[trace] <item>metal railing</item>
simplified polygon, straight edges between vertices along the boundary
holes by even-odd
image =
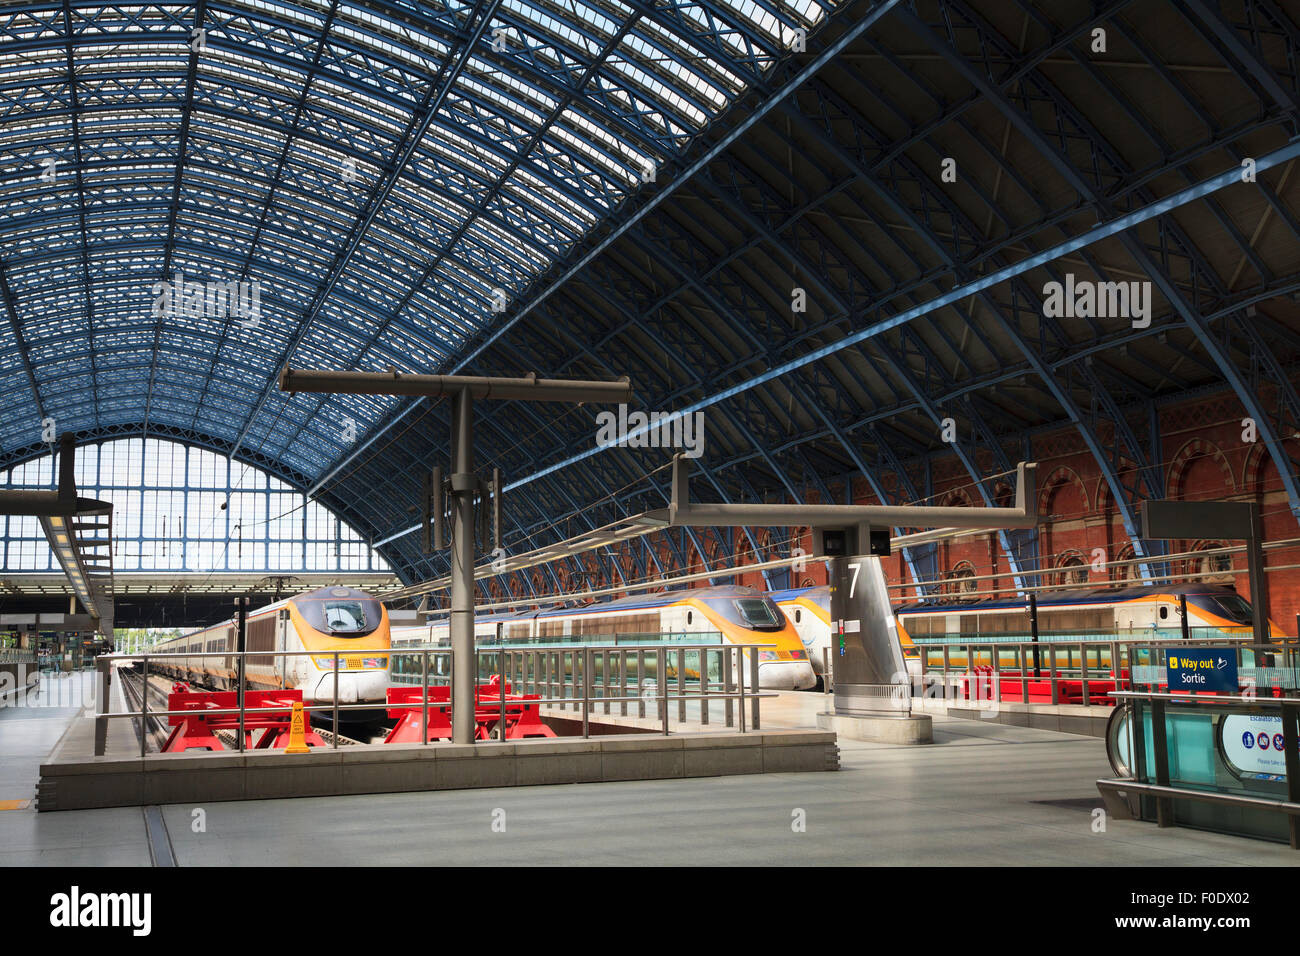
[[[1250,836],[1267,836],[1268,827],[1259,821],[1282,816],[1292,849],[1300,848],[1300,696],[1270,697],[1117,691],[1117,703],[1127,706],[1125,722],[1107,742],[1108,757],[1118,776],[1096,782],[1109,807],[1147,819],[1151,802],[1157,824],[1163,828],[1181,822],[1204,829]],[[1268,722],[1265,739],[1274,728],[1281,739],[1271,748],[1255,752],[1281,755],[1284,766],[1263,774],[1248,767],[1235,767],[1226,739],[1238,731],[1225,722],[1235,715]],[[1173,801],[1229,805],[1234,815],[1190,813],[1189,819],[1181,820]],[[1216,734],[1225,738],[1221,746],[1211,743]],[[1241,753],[1250,754],[1251,743],[1244,743]]]
[[[1251,644],[1237,638],[1230,640],[1206,636],[1180,641],[1121,640],[981,641],[958,643],[916,644],[921,673],[911,673],[914,696],[1030,703],[1077,703],[1086,706],[1113,707],[1112,692],[1142,687],[1158,687],[1165,682],[1167,651],[1194,646],[1232,647],[1236,651],[1239,677],[1248,687],[1286,689],[1300,687],[1300,645],[1295,643]]]
[[[725,727],[738,726],[741,733],[761,729],[760,699],[777,695],[759,688],[759,653],[771,644],[535,645],[476,648],[476,713],[486,706],[478,690],[489,684],[485,677],[499,675],[501,724],[504,728],[507,709],[518,704],[505,696],[507,682],[513,695],[536,695],[525,704],[582,714],[582,737],[589,737],[592,715],[598,706],[608,715],[613,704],[625,717],[633,704],[643,718],[652,702],[663,734],[670,734],[671,705],[676,702],[678,723],[686,721],[689,701],[698,702],[701,725],[710,725],[710,704],[721,703]],[[338,748],[340,713],[422,709],[422,738],[428,743],[429,707],[456,707],[456,700],[430,700],[429,687],[454,687],[451,650],[442,646],[351,651],[258,651],[106,655],[97,659],[96,756],[105,754],[109,720],[124,719],[140,722],[140,756],[148,756],[148,721],[176,717],[238,717],[238,751],[246,748],[246,725],[249,715],[285,714],[285,707],[250,707],[240,693],[237,707],[184,710],[153,709],[149,705],[149,677],[199,682],[204,659],[222,662],[215,670],[222,681],[238,683],[239,662],[243,659],[244,691],[286,689],[263,676],[271,669],[267,658],[306,657],[331,661],[331,667],[314,675],[319,691],[321,678],[334,677],[331,700],[315,703],[304,700],[303,712],[331,713],[332,748]],[[405,669],[391,684],[424,688],[418,701],[389,704],[386,700],[339,704],[339,677],[392,672],[392,661],[403,656],[419,662],[418,670]],[[129,661],[141,679],[140,708],[116,713],[109,709],[109,673]],[[386,659],[387,667],[347,671],[339,666],[354,657]],[[161,669],[177,662],[182,673],[164,673]]]
[[[1067,642],[1107,642],[1111,641],[1156,643],[1183,640],[1181,626],[1175,625],[1163,627],[1139,627],[1121,628],[1113,627],[1058,629],[1039,628],[1038,643]],[[980,633],[977,619],[974,630],[939,634],[919,635],[909,630],[910,636],[917,645],[1015,643],[1032,642],[1033,636],[1028,630],[1009,631],[996,631],[988,634]],[[1225,628],[1206,626],[1188,626],[1187,638],[1194,641],[1207,641],[1232,642],[1251,639],[1253,635],[1250,624]]]

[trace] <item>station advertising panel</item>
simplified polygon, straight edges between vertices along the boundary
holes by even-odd
[[[1221,745],[1224,757],[1230,768],[1240,776],[1269,780],[1285,780],[1286,772],[1282,717],[1252,714],[1235,714],[1225,717],[1220,724]]]

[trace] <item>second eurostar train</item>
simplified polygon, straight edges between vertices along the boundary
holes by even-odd
[[[771,591],[768,595],[786,615],[799,636],[816,675],[822,677],[824,662],[823,651],[830,652],[830,590],[827,586]]]
[[[824,658],[828,660],[831,649],[830,587],[826,586],[816,586],[769,592],[769,597],[778,604],[797,631],[807,652],[815,672],[819,678],[823,676]],[[897,633],[904,658],[910,663],[917,653],[914,644],[903,628],[899,626]]]
[[[1243,639],[1250,635],[1252,607],[1229,586],[1197,585],[1044,592],[1037,597],[1041,641],[1055,638],[1104,640],[1114,636],[1152,640],[1176,640],[1181,638],[1179,596],[1186,596],[1190,631],[1192,638]],[[958,643],[1030,641],[1028,607],[1021,597],[958,603],[915,603],[897,607],[898,636],[904,657],[910,662],[917,658],[922,646]],[[823,648],[831,648],[830,589],[824,585],[768,593],[796,628],[817,674],[821,676]],[[964,654],[950,652],[950,665],[965,666]],[[1276,639],[1284,634],[1274,622],[1268,621],[1270,635]]]
[[[759,682],[762,689],[784,690],[809,689],[817,680],[797,632],[766,594],[747,587],[714,587],[635,596],[580,608],[555,608],[506,614],[476,616],[476,641],[480,647],[491,646],[500,624],[503,643],[546,645],[574,643],[609,644],[617,637],[620,642],[659,643],[667,636],[699,634],[702,639],[717,634],[725,641],[734,644],[768,644],[772,647],[759,650]],[[423,644],[439,647],[449,643],[449,626],[446,619],[420,627],[394,629],[394,645]]]
[[[250,612],[246,622],[246,647],[249,652],[245,670],[249,690],[301,689],[305,705],[333,703],[335,688],[334,652],[338,652],[338,703],[385,703],[389,677],[390,626],[384,605],[367,593],[347,587],[332,586],[296,596]],[[215,690],[235,689],[236,678],[235,657],[188,657],[150,659],[149,670]],[[196,655],[217,652],[233,652],[236,648],[236,622],[232,619],[156,645],[152,653]],[[309,653],[283,657],[261,652],[302,650]],[[352,720],[368,712],[356,711],[342,714]]]
[[[1037,594],[1039,640],[1106,640],[1115,637],[1140,640],[1177,640],[1181,638],[1180,598],[1186,598],[1189,633],[1192,638],[1243,639],[1251,635],[1252,606],[1229,586],[1190,584],[1186,585],[1044,592]],[[1027,603],[1022,596],[946,604],[915,603],[895,609],[901,626],[918,645],[1031,640]],[[1283,633],[1274,622],[1268,621],[1270,637],[1281,637]]]

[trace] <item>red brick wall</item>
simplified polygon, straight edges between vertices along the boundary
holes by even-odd
[[[1244,443],[1242,420],[1245,413],[1233,395],[1222,395],[1160,410],[1161,450],[1157,458],[1167,497],[1189,500],[1225,499],[1257,502],[1261,509],[1266,543],[1300,538],[1300,527],[1290,511],[1278,472],[1262,442]],[[1107,561],[1131,556],[1128,538],[1103,476],[1076,431],[1069,429],[1035,438],[1031,446],[1038,468],[1040,558],[1048,568],[1073,556],[1082,560],[1088,580],[1101,584],[1122,573],[1118,568],[1098,573],[1091,568],[1094,549],[1102,549]],[[980,591],[1011,586],[1006,559],[993,534],[944,541],[939,552],[940,572],[948,574],[961,562],[969,562],[977,575],[998,574],[996,581],[979,581]],[[1288,634],[1296,634],[1296,616],[1300,611],[1300,568],[1285,568],[1268,574],[1269,616]],[[933,482],[936,503],[970,503],[978,498],[968,474],[954,457],[935,464]],[[1244,554],[1233,554],[1231,571],[1208,581],[1234,585],[1241,596],[1250,598]],[[1300,547],[1293,545],[1266,552],[1267,568],[1300,564]],[[794,584],[827,583],[823,564],[816,562],[794,577]],[[910,581],[900,553],[885,561],[891,585]],[[865,504],[878,502],[860,479],[854,483],[854,501]],[[1213,542],[1191,540],[1170,542],[1172,552],[1192,551]],[[1139,481],[1131,462],[1121,461],[1121,481],[1130,486]],[[736,581],[763,588],[761,574],[749,572]],[[1300,439],[1286,437],[1285,445],[1294,457],[1300,458]],[[1184,574],[1194,562],[1178,560],[1171,571]],[[812,550],[806,529],[802,529],[802,547]],[[893,593],[909,600],[914,592],[897,588]],[[980,459],[980,468],[993,472],[991,462]],[[1103,432],[1100,439],[1108,445],[1112,435]]]

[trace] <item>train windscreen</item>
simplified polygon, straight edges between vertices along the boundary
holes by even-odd
[[[785,619],[772,601],[764,597],[753,598],[717,598],[706,601],[710,606],[732,623],[752,630],[765,631],[780,631],[787,625]]]
[[[380,626],[382,619],[381,607],[378,601],[350,598],[327,598],[297,602],[300,611],[311,626],[317,630],[339,636],[358,637],[370,634]]]
[[[1249,624],[1253,622],[1253,613],[1251,605],[1239,595],[1235,594],[1200,595],[1200,599],[1208,611],[1240,624]]]

